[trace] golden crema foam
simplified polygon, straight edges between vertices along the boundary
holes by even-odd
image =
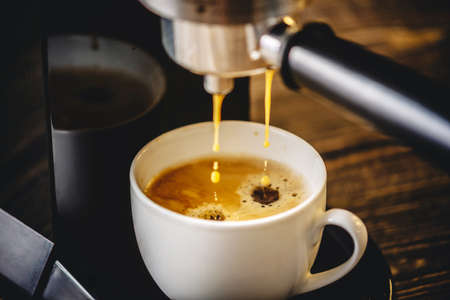
[[[265,193],[260,184],[260,180],[264,172],[261,166],[261,158],[245,156],[224,156],[205,157],[179,164],[165,170],[150,180],[144,192],[152,201],[172,211],[188,216],[211,220],[228,220],[232,221],[247,220],[265,217],[280,213],[298,205],[307,197],[307,189],[301,174],[296,173],[287,166],[278,162],[269,160],[270,168],[267,172],[272,182],[270,186],[264,188],[276,197],[260,199],[261,193]],[[208,175],[211,171],[211,165],[220,159],[221,178],[219,183],[211,183]]]

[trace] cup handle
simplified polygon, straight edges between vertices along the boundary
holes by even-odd
[[[340,265],[329,270],[314,274],[308,273],[305,280],[298,283],[294,290],[294,295],[311,291],[320,288],[337,280],[345,275],[358,263],[364,252],[367,244],[368,237],[367,230],[361,219],[349,211],[342,209],[330,209],[324,214],[319,223],[317,230],[322,230],[325,225],[335,225],[341,227],[349,233],[354,243],[354,249],[353,253],[349,259]]]

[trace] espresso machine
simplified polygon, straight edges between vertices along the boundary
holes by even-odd
[[[329,26],[323,23],[312,23],[301,26],[296,24],[295,17],[311,2],[306,0],[250,0],[246,1],[232,0],[204,1],[170,0],[139,0],[144,6],[161,17],[162,39],[165,50],[175,62],[193,73],[203,75],[203,86],[208,93],[228,94],[232,89],[235,78],[250,76],[264,72],[266,68],[278,68],[285,84],[291,89],[298,90],[303,86],[320,93],[371,121],[379,128],[414,147],[418,152],[438,162],[439,166],[449,170],[450,140],[450,106],[448,101],[450,94],[447,88],[433,82],[421,75],[384,57],[377,55],[354,43],[338,38]]]

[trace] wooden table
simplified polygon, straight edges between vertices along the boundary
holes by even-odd
[[[333,207],[341,207],[351,210],[361,217],[367,226],[369,233],[379,246],[391,267],[397,299],[450,299],[450,177],[415,155],[411,149],[367,126],[364,122],[326,102],[323,98],[305,89],[299,95],[283,87],[280,78],[276,77],[274,83],[272,117],[272,124],[290,131],[302,137],[313,145],[323,155],[328,171],[328,204]],[[393,58],[450,85],[450,2],[446,0],[435,0],[431,5],[428,1],[409,0],[315,0],[303,16],[303,20],[322,20],[330,24],[339,35],[365,45],[373,50]],[[23,136],[14,149],[14,155],[0,162],[1,170],[8,170],[8,177],[1,178],[0,195],[0,206],[46,236],[51,237],[50,216],[50,201],[42,195],[48,195],[48,171],[44,125],[35,121],[43,119],[43,109],[35,109],[28,115],[23,128],[15,128],[18,137]],[[263,122],[263,76],[253,78],[251,93],[252,99],[251,120]]]
[[[371,128],[350,114],[342,111],[319,96],[305,89],[299,94],[288,90],[283,86],[280,77],[274,79],[271,124],[290,131],[302,137],[314,146],[324,158],[328,172],[328,204],[332,207],[341,207],[351,210],[363,219],[371,236],[379,246],[391,266],[397,299],[450,299],[450,177],[420,158],[409,148]],[[450,5],[448,1],[433,1],[434,7],[424,1],[391,1],[347,0],[335,1],[315,0],[304,16],[304,20],[322,20],[330,24],[339,36],[355,41],[450,85]],[[251,91],[252,101],[251,119],[264,123],[264,76],[253,78]]]

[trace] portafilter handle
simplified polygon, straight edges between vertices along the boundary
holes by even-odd
[[[427,157],[437,162],[438,166],[450,171],[450,91],[426,77],[385,57],[376,54],[355,43],[338,38],[327,24],[319,23],[311,23],[304,26],[299,32],[283,22],[274,27],[260,38],[261,54],[267,62],[280,68],[281,75],[286,85],[297,91],[301,86],[305,86],[344,106],[362,116],[387,133],[396,137],[412,146]]]

